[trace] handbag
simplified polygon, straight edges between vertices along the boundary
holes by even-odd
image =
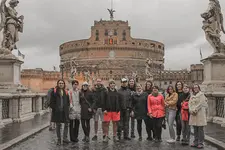
[[[162,128],[166,130],[166,120],[164,116],[162,123]]]

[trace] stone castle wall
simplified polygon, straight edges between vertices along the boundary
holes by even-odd
[[[153,64],[152,68],[156,71],[163,70],[164,66],[163,59],[164,61],[164,44],[156,41],[144,39],[136,39],[131,37],[130,27],[127,22],[123,21],[109,21],[101,20],[94,22],[94,26],[91,27],[91,36],[89,39],[73,41],[67,42],[60,45],[60,49],[61,63],[65,66],[64,71],[69,72],[71,68],[71,60],[75,61],[77,65],[77,69],[78,73],[80,72],[87,71],[94,72],[95,76],[106,79],[112,78],[114,79],[121,78],[121,76],[130,75],[134,72],[138,71],[139,76],[143,81],[145,78],[145,62],[147,58],[153,59]],[[160,62],[157,60],[162,60]]]

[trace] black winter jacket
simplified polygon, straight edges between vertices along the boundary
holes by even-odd
[[[147,103],[148,93],[144,92],[140,94],[140,95],[136,93],[133,94],[132,99],[132,104],[133,108],[132,108],[134,113],[134,117],[137,119],[145,119],[149,118],[147,116]]]
[[[91,107],[92,111],[95,106],[96,98],[95,100],[94,94],[90,91],[89,90],[85,91],[81,90],[80,95],[79,93],[80,97],[81,113],[81,119],[91,119],[92,117],[93,112],[89,112],[88,109],[89,107],[90,109]]]
[[[114,90],[116,91],[112,91],[109,89],[108,88],[107,97],[104,102],[103,109],[102,107],[103,111],[107,110],[105,111],[112,112],[119,112],[121,110],[122,102],[123,98],[122,100],[122,96],[118,91]]]
[[[105,100],[107,97],[107,89],[102,86],[103,87],[97,88],[95,88],[97,89],[93,92],[95,97],[96,97],[96,100],[95,109],[102,108],[103,106],[103,104]]]
[[[124,109],[131,109],[132,107],[132,96],[131,98],[132,95],[131,90],[126,87],[121,87],[118,91],[122,96],[122,104],[121,108]]]
[[[69,107],[70,105],[68,93],[64,90],[63,91],[63,96],[61,96],[60,91],[57,87],[55,92],[54,89],[51,93],[50,99],[50,103],[49,105],[52,110],[51,121],[51,122],[62,123],[68,123],[69,121]],[[63,100],[63,104],[61,104],[61,97]],[[63,108],[59,108],[62,106],[63,106]]]

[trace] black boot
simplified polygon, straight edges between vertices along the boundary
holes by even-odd
[[[58,139],[57,141],[57,145],[60,146],[61,144],[61,139]]]
[[[176,141],[180,141],[180,135],[178,135]]]

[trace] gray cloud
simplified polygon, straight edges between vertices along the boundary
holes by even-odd
[[[208,4],[208,0],[136,0],[114,0],[114,7],[116,10],[115,19],[122,20],[128,20],[131,27],[132,37],[139,38],[143,38],[157,40],[164,43],[166,47],[166,68],[176,69],[187,68],[192,63],[199,63],[199,48],[202,47],[203,54],[206,56],[212,52],[210,47],[204,38],[204,34],[201,28],[202,24],[201,25],[202,20],[199,14],[206,10]],[[24,33],[20,37],[20,41],[18,45],[20,49],[26,56],[23,68],[32,68],[41,67],[45,69],[52,69],[54,65],[59,66],[59,45],[67,41],[88,38],[90,35],[91,26],[94,24],[94,20],[105,19],[110,19],[106,9],[110,7],[110,0],[49,0],[30,0],[28,1],[20,1],[18,12],[25,16],[25,22]],[[220,0],[223,11],[225,10],[225,0]]]

